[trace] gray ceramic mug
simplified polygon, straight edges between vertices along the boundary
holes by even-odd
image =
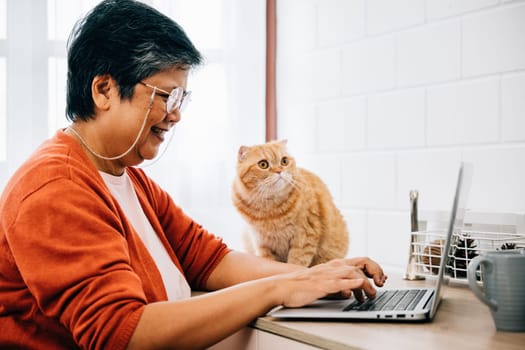
[[[525,250],[521,249],[519,250],[497,251],[490,252],[476,257],[470,262],[468,269],[468,277],[469,287],[478,298],[484,303],[489,306],[497,330],[518,332],[525,331]],[[480,264],[483,278],[483,290],[476,280],[476,272]]]

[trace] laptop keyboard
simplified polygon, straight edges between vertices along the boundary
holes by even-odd
[[[375,299],[369,299],[362,303],[356,300],[344,308],[343,311],[377,311],[381,310],[386,311],[403,311],[403,310],[407,311],[414,310],[417,305],[426,292],[424,289],[411,289],[407,290],[395,290],[379,291]]]

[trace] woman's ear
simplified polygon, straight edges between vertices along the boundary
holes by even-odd
[[[109,110],[112,92],[116,87],[114,79],[109,75],[102,75],[100,76],[95,76],[92,81],[91,90],[95,108],[102,110]]]

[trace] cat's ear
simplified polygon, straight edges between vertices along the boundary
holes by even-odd
[[[238,151],[238,161],[241,162],[245,160],[246,160],[249,147],[245,146],[241,146]]]
[[[288,140],[286,139],[282,139],[284,140],[280,140],[277,142],[283,146],[281,147],[286,147],[287,145]]]

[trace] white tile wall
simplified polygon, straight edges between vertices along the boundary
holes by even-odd
[[[317,37],[318,29],[316,23],[318,15],[315,2],[299,0],[286,0],[284,1],[279,1],[278,7],[279,17],[285,16],[294,20],[283,21],[279,20],[279,40],[286,43],[287,49],[293,51],[304,51],[314,49],[317,41]]]
[[[451,80],[459,78],[460,74],[460,58],[461,28],[459,20],[454,19],[445,22],[431,23],[427,25],[418,27],[398,34],[398,49],[397,53],[398,69],[398,82],[400,86],[409,86]]]
[[[278,98],[279,136],[287,136],[300,165],[315,171],[327,182],[348,223],[351,233],[350,256],[368,255],[389,266],[402,269],[407,261],[409,221],[409,191],[416,188],[420,193],[420,210],[450,210],[458,167],[462,160],[474,163],[474,178],[468,208],[492,212],[525,212],[525,1],[481,0],[373,0],[365,1],[321,0],[280,0],[278,4],[279,45],[278,50]]]
[[[394,30],[411,26],[424,23],[425,17],[425,7],[424,0],[398,0],[394,1],[390,0],[367,0],[367,16],[366,25],[368,34],[375,34],[393,31]]]
[[[462,82],[433,87],[429,87],[427,91],[427,145],[449,145],[462,144],[491,143],[499,141],[499,78],[491,78],[482,80]]]
[[[342,79],[343,93],[348,94],[354,94],[378,90],[392,89],[395,85],[396,66],[395,51],[395,38],[391,36],[358,41],[350,44],[342,49],[343,58],[342,67]],[[323,69],[330,69],[330,67],[323,65]]]
[[[525,69],[525,5],[522,3],[517,5],[513,4],[499,8],[495,8],[490,11],[485,11],[478,15],[468,16],[462,20],[463,29],[462,36],[463,43],[462,48],[462,68],[465,76],[471,76]]]
[[[403,208],[408,209],[409,202],[409,194],[411,190],[419,190],[419,199],[418,203],[421,210],[444,210],[449,209],[454,192],[457,176],[457,170],[461,161],[461,151],[456,149],[428,149],[423,148],[416,150],[411,150],[397,153],[398,178],[397,191],[397,198],[396,209],[402,209]]]
[[[501,94],[501,101],[502,135],[503,141],[525,141],[525,73],[520,73],[502,77]]]
[[[291,53],[289,56],[283,57],[280,63],[282,67],[287,67],[284,69],[280,69],[276,79],[279,87],[279,100],[285,105],[291,102],[300,101],[311,100],[316,97],[315,93],[319,88],[318,86],[314,86],[314,78],[319,73],[315,73],[314,64],[314,56],[310,53],[299,54],[295,53]],[[338,82],[333,83],[338,84]]]
[[[383,149],[414,147],[420,147],[425,145],[425,89],[411,89],[409,90],[403,90],[370,96],[368,100],[368,126],[367,131],[369,148],[374,149],[378,148]]]
[[[471,199],[471,206],[481,209],[506,211],[513,212],[521,212],[525,211],[525,145],[510,145],[503,147],[498,147],[478,148],[468,149],[463,152],[463,159],[474,163],[475,174],[473,179]]]
[[[318,109],[317,129],[318,145],[318,150],[322,152],[337,152],[364,149],[366,145],[366,99],[362,97],[356,97],[354,98],[332,100],[319,104]]]
[[[410,237],[410,219],[406,212],[374,211],[369,213],[367,222],[368,228],[367,240],[368,252],[368,256],[372,257],[381,264],[387,266],[393,266],[400,267],[408,261],[408,256]]]
[[[317,149],[316,138],[316,123],[315,104],[311,103],[284,103],[280,103],[279,112],[288,115],[288,118],[279,118],[278,121],[279,139],[288,139],[288,149],[294,156],[299,157],[301,154],[306,153],[311,154]]]
[[[364,36],[365,34],[365,0],[350,1],[346,0],[328,0],[321,2],[318,6],[318,28],[319,46],[332,46],[339,45]]]
[[[394,207],[396,202],[396,169],[395,154],[392,152],[377,152],[373,153],[361,153],[347,156],[342,159],[343,163],[342,174],[343,178],[342,185],[342,199],[343,205],[352,208],[371,208],[384,209]]]
[[[341,53],[335,49],[329,49],[317,52],[312,56],[313,79],[313,83],[312,85],[314,98],[321,98],[332,97],[340,95],[341,89],[341,81],[339,78],[341,75]],[[317,67],[322,67],[324,66],[329,67],[329,69],[320,69]]]
[[[298,160],[299,166],[309,170],[318,175],[327,186],[332,196],[336,202],[341,202],[341,184],[342,180],[341,173],[341,163],[338,156],[332,154],[326,155],[312,155],[304,157],[302,160]]]
[[[426,0],[426,11],[428,19],[433,20],[445,17],[454,16],[467,12],[482,9],[491,6],[497,5],[499,1],[497,0],[464,0],[460,1],[442,0]]]
[[[358,210],[342,210],[341,212],[345,219],[348,229],[350,237],[350,240],[348,256],[352,256],[356,257],[361,256],[368,256],[368,245],[366,231],[367,233],[367,212]]]

